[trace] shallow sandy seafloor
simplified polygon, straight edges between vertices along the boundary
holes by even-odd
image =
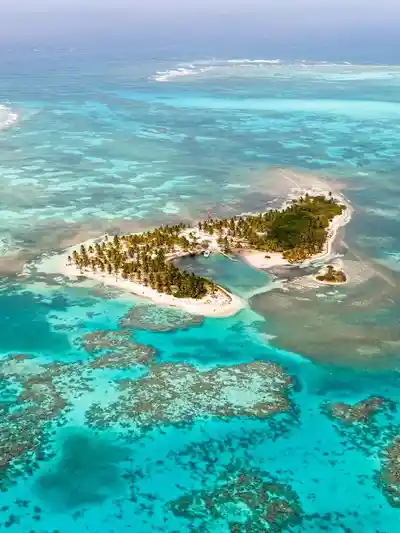
[[[400,279],[397,273],[389,271],[374,261],[365,259],[361,262],[348,251],[343,262],[345,271],[349,274],[349,282],[343,285],[322,286],[312,280],[309,276],[297,277],[287,282],[284,289],[277,289],[254,297],[251,302],[251,307],[268,321],[260,324],[260,330],[274,336],[273,344],[290,351],[305,353],[313,360],[352,367],[389,369],[396,368],[400,358],[400,330],[398,326],[398,311],[400,304]],[[289,328],[291,335],[286,334]]]
[[[147,80],[156,70],[102,62],[99,71],[85,54],[79,68],[72,52],[57,51],[60,76],[37,77],[1,76],[0,87],[19,98],[21,123],[1,135],[0,155],[3,210],[1,214],[0,351],[0,445],[1,463],[0,530],[45,533],[141,533],[168,532],[245,533],[262,530],[320,533],[395,533],[399,525],[398,436],[400,432],[398,338],[399,181],[398,104],[399,69],[379,67],[229,64],[167,84]],[[31,270],[19,277],[23,264],[108,231],[142,231],[162,223],[206,218],[208,208],[216,217],[280,206],[294,185],[283,173],[307,186],[321,179],[344,191],[356,213],[335,247],[349,273],[350,283],[335,288],[310,285],[309,270],[287,273],[289,286],[277,286],[270,274],[213,258],[196,266],[250,301],[251,307],[230,318],[194,320],[185,314],[151,306],[117,290]],[[66,98],[63,71],[73,77],[74,89]]]

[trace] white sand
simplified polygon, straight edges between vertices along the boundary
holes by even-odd
[[[240,257],[247,263],[254,268],[261,269],[266,269],[279,266],[287,266],[291,264],[287,260],[283,258],[281,253],[273,252],[263,252],[252,250],[246,250],[240,252]]]
[[[325,262],[329,260],[334,256],[333,251],[333,246],[336,240],[337,235],[340,228],[343,227],[349,223],[352,217],[353,211],[351,205],[346,202],[341,198],[337,198],[346,208],[341,215],[335,216],[331,222],[328,231],[328,237],[326,241],[324,249],[321,253],[316,255],[302,263],[303,266],[308,266],[317,263],[321,262]]]
[[[97,242],[101,242],[104,238],[92,239],[73,246],[69,248],[59,255],[55,255],[45,258],[39,263],[35,265],[36,270],[49,274],[59,274],[75,280],[80,277],[84,277],[95,282],[120,289],[150,300],[159,305],[163,306],[180,308],[192,314],[211,317],[223,317],[232,316],[246,306],[246,303],[239,297],[230,293],[224,289],[219,288],[215,296],[209,295],[199,300],[179,298],[159,292],[152,288],[138,283],[123,279],[122,277],[89,270],[84,270],[82,274],[79,269],[74,265],[68,265],[68,256],[71,255],[74,249],[79,249],[82,244],[87,248]]]

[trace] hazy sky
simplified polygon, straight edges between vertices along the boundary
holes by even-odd
[[[105,36],[112,40],[124,37],[179,43],[191,41],[210,45],[214,42],[227,42],[248,44],[252,42],[266,42],[279,52],[279,46],[294,49],[306,46],[301,56],[308,53],[307,47],[323,47],[327,42],[343,46],[347,41],[349,47],[378,49],[383,46],[388,49],[399,48],[400,0],[81,0],[0,0],[0,42],[29,41],[33,43],[63,39],[69,40],[72,46],[76,40]]]
[[[1,0],[1,15],[14,13],[20,15],[38,12],[46,12],[53,15],[69,12],[87,12],[112,11],[123,10],[138,17],[151,14],[154,19],[160,18],[166,15],[185,16],[191,12],[211,15],[223,12],[234,14],[252,13],[259,15],[279,17],[280,21],[294,21],[295,17],[301,14],[314,20],[333,22],[331,18],[333,15],[335,20],[342,20],[349,17],[355,23],[362,21],[391,20],[393,16],[400,16],[400,3],[396,0],[258,0],[54,0]]]
[[[277,18],[277,22],[284,23],[288,22],[299,23],[298,16],[326,24],[330,26],[337,21],[349,20],[356,25],[367,22],[376,23],[380,21],[393,21],[394,15],[400,22],[400,2],[395,0],[221,0],[1,0],[1,17],[16,15],[22,16],[37,13],[46,14],[50,17],[55,18],[59,15],[67,13],[92,13],[93,17],[97,13],[125,11],[125,13],[139,18],[143,17],[156,19],[176,17],[186,17],[191,14],[200,14],[211,16],[224,12],[233,15],[253,14],[257,16],[272,17]]]

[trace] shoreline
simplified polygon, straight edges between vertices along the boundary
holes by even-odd
[[[324,263],[333,257],[333,247],[340,229],[348,224],[352,217],[353,209],[350,203],[341,195],[335,193],[331,195],[335,200],[344,205],[346,208],[343,213],[334,217],[330,223],[327,232],[327,238],[324,245],[324,249],[319,253],[299,263],[294,264],[285,259],[281,252],[262,252],[250,249],[241,251],[238,254],[248,265],[254,268],[263,270],[278,267],[291,267],[296,266],[302,268],[316,266],[321,262]],[[311,195],[320,194],[327,194],[326,190],[317,189],[300,190],[301,195],[307,193]],[[286,200],[280,209],[284,209],[290,203]]]
[[[201,299],[187,298],[180,298],[164,293],[136,281],[128,280],[114,274],[78,268],[75,264],[68,264],[68,258],[77,247],[83,246],[88,247],[97,243],[101,243],[105,234],[70,247],[55,255],[43,259],[34,265],[42,272],[56,274],[72,279],[86,278],[98,284],[114,287],[133,294],[138,297],[150,300],[157,305],[179,308],[191,314],[209,317],[226,317],[234,315],[247,306],[246,301],[217,284],[215,294],[208,294]],[[327,238],[324,244],[324,249],[319,253],[300,263],[291,263],[283,257],[281,252],[262,252],[251,249],[236,251],[236,255],[253,268],[266,270],[276,267],[296,267],[316,266],[329,260],[332,256],[333,246],[340,228],[348,224],[351,219],[353,211],[351,206],[342,195],[336,193],[331,196],[338,202],[345,205],[346,209],[341,214],[334,217],[327,228]],[[223,253],[215,235],[206,234],[196,227],[189,227],[182,231],[182,236],[190,236],[197,241],[201,239],[208,241],[210,253]],[[173,261],[178,258],[183,257],[191,253],[178,248],[169,254],[168,260]],[[307,192],[310,196],[321,194],[327,195],[327,190],[313,189],[295,191],[303,195]],[[282,209],[289,204],[294,193],[293,189],[287,201],[283,204]],[[332,284],[320,282],[325,285]]]
[[[318,280],[314,275],[313,279],[315,282],[321,285],[326,286],[342,286],[347,284],[348,282],[347,280],[343,282],[325,281]]]
[[[117,279],[114,274],[110,275],[105,273],[95,272],[88,270],[81,271],[74,265],[68,265],[68,257],[74,249],[82,245],[87,247],[101,241],[104,235],[71,246],[62,252],[46,258],[35,265],[42,272],[49,274],[57,274],[73,280],[78,280],[82,278],[88,279],[96,283],[119,289],[143,299],[150,300],[157,305],[179,308],[191,314],[209,317],[226,317],[233,316],[246,307],[246,302],[238,296],[219,286],[217,294],[213,296],[209,294],[201,299],[179,298],[160,292],[148,286],[129,280],[124,280],[120,275]]]

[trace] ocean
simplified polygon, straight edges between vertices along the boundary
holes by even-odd
[[[162,58],[94,53],[81,48],[39,48],[23,53],[16,51],[1,59],[0,98],[0,314],[2,326],[0,340],[0,530],[42,533],[260,532],[396,533],[400,516],[400,374],[400,206],[400,66],[252,58]],[[142,231],[161,224],[256,211],[283,203],[296,179],[307,185],[321,179],[342,190],[355,212],[335,246],[350,280],[340,288],[306,284],[308,273],[299,269],[290,273],[264,272],[215,256],[185,265],[215,280],[248,301],[247,307],[234,317],[204,319],[156,307],[122,291],[66,278],[40,268],[41,259],[103,233]]]

